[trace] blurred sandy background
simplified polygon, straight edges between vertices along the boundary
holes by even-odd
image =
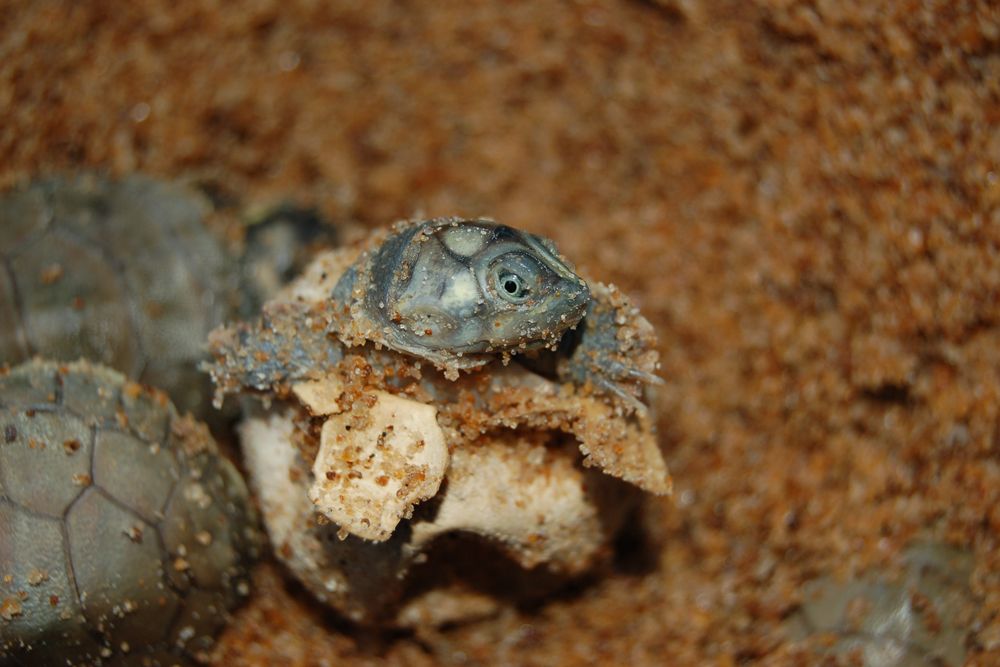
[[[237,619],[217,653],[221,664],[671,664],[675,665],[814,664],[810,647],[786,642],[780,624],[799,602],[802,582],[828,571],[848,577],[869,567],[892,568],[911,539],[931,539],[966,548],[975,556],[972,590],[980,605],[967,646],[972,664],[1000,665],[1000,130],[1000,5],[985,1],[682,0],[554,2],[257,1],[1,2],[0,13],[0,188],[52,171],[92,167],[199,181],[221,199],[259,206],[289,198],[350,229],[419,214],[483,215],[548,235],[589,274],[627,290],[658,329],[666,384],[658,399],[662,440],[676,483],[675,497],[646,507],[647,564],[624,568],[545,607],[427,638],[362,642],[262,571],[263,596]]]

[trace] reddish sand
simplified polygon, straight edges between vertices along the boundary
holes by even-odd
[[[246,2],[24,2],[0,2],[0,187],[52,170],[93,167],[199,180],[249,206],[287,198],[318,205],[331,221],[354,229],[416,214],[484,215],[551,236],[588,274],[629,291],[660,333],[665,385],[658,398],[662,442],[677,486],[673,500],[648,503],[651,566],[643,573],[623,571],[545,607],[426,637],[376,640],[331,622],[266,567],[260,573],[262,592],[223,637],[218,664],[631,664],[715,665],[812,663],[811,646],[788,644],[780,624],[799,602],[802,582],[826,571],[848,576],[868,567],[891,568],[910,539],[929,538],[964,547],[976,557],[971,589],[981,603],[968,644],[972,664],[1000,664],[1000,58],[1000,8],[992,2],[693,0],[540,3],[464,2]]]

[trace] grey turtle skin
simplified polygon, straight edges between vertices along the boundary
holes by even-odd
[[[367,253],[340,279],[332,296],[343,316],[333,331],[347,344],[373,341],[397,351],[424,358],[443,368],[470,368],[484,365],[500,355],[552,346],[583,318],[591,297],[586,283],[576,274],[547,239],[488,221],[447,218],[403,224],[377,248]]]
[[[655,334],[623,295],[598,283],[592,291],[569,267],[548,240],[487,221],[450,219],[401,224],[367,251],[339,278],[323,313],[303,304],[286,302],[268,303],[255,323],[242,323],[214,332],[209,344],[216,361],[204,367],[212,374],[220,395],[246,388],[265,392],[284,384],[323,376],[343,360],[346,347],[369,344],[429,361],[455,380],[459,369],[472,369],[511,355],[539,373],[611,396],[633,411],[647,410],[641,400],[646,385],[662,383],[645,360],[655,352]],[[390,361],[373,350],[367,357],[384,365]],[[507,294],[504,276],[516,276]],[[518,299],[522,288],[528,296]]]
[[[256,518],[244,482],[233,466],[219,455],[206,428],[189,417],[180,417],[162,393],[143,388],[110,369],[84,362],[63,365],[35,360],[0,375],[0,665],[189,665],[209,648],[231,609],[248,594],[248,567],[259,547]]]
[[[623,296],[602,285],[596,289],[583,320],[576,330],[568,332],[561,341],[560,348],[550,355],[553,359],[548,364],[555,367],[554,376],[564,382],[571,382],[578,386],[591,386],[599,392],[613,396],[634,410],[641,411],[647,409],[641,401],[646,386],[664,384],[660,377],[641,367],[655,367],[657,364],[642,361],[655,346],[655,336],[647,321],[639,316],[638,311]]]
[[[205,418],[212,389],[196,368],[206,335],[233,312],[237,280],[234,262],[204,225],[211,206],[207,199],[191,189],[134,175],[115,182],[94,175],[74,178],[48,178],[0,196],[0,362],[17,363],[36,355],[67,361],[85,358],[111,366],[131,378],[164,389],[181,410],[190,410]]]

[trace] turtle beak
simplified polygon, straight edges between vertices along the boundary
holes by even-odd
[[[567,320],[572,319],[574,325],[583,318],[591,302],[591,294],[589,288],[584,280],[577,278],[572,281],[566,281],[566,285],[564,295],[565,302],[568,306]]]

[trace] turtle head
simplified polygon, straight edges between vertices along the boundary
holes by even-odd
[[[485,220],[438,219],[422,223],[406,242],[388,294],[390,322],[398,326],[400,339],[406,338],[406,350],[415,353],[421,348],[432,354],[459,355],[533,349],[555,343],[583,318],[590,300],[589,289],[547,239]]]

